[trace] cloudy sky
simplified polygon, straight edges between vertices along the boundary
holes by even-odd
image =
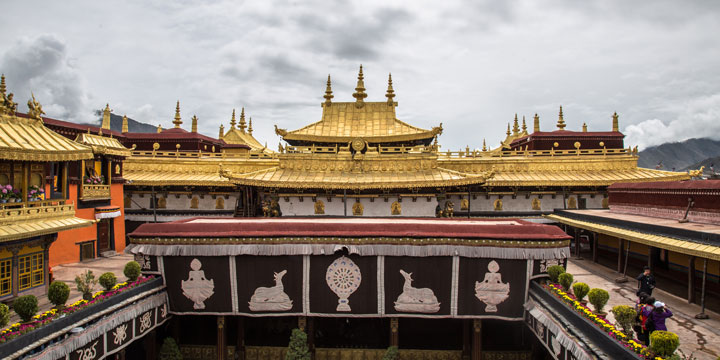
[[[278,141],[272,126],[295,129],[318,120],[327,74],[332,74],[335,101],[351,101],[359,63],[364,65],[368,101],[383,101],[389,71],[393,74],[399,119],[427,129],[441,122],[446,130],[439,140],[445,150],[481,146],[483,138],[497,146],[515,113],[530,120],[538,112],[543,130],[554,129],[559,104],[563,106],[568,128],[579,130],[584,121],[592,132],[611,129],[611,114],[617,110],[628,145],[648,146],[695,137],[720,137],[720,1],[694,1],[561,0],[551,1],[316,1],[126,1],[6,1],[0,25],[0,68],[22,109],[32,90],[50,117],[75,121],[95,121],[93,112],[109,102],[115,113],[156,125],[171,126],[176,100],[180,100],[186,127],[193,113],[200,118],[200,132],[216,137],[220,123],[227,125],[233,108],[244,107],[253,120],[256,137],[275,149]]]

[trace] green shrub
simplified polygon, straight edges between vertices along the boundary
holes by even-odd
[[[100,285],[104,287],[106,291],[110,291],[112,288],[117,282],[116,276],[111,272],[106,272],[99,277],[99,281]]]
[[[570,288],[573,281],[573,275],[569,273],[565,272],[566,273],[561,273],[558,277],[559,282],[563,287],[565,291],[570,291]]]
[[[589,291],[588,296],[589,301],[595,308],[595,313],[601,313],[604,307],[607,303],[609,299],[609,294],[605,289],[594,288]]]
[[[304,331],[296,328],[292,330],[288,350],[286,353],[285,360],[311,360],[311,355],[308,347],[307,340],[307,336]]]
[[[139,264],[135,261],[129,261],[125,266],[123,272],[130,282],[137,280],[141,273],[141,269]]]
[[[637,313],[633,307],[626,305],[619,305],[612,308],[612,311],[615,317],[617,323],[619,323],[623,330],[623,333],[630,338],[634,337],[633,336],[632,325],[637,316]]]
[[[579,282],[574,284],[573,285],[573,292],[576,297],[578,301],[583,301],[583,299],[588,293],[590,289],[588,285],[585,283]]]
[[[38,311],[38,303],[37,298],[33,295],[24,295],[26,296],[21,296],[15,299],[13,303],[13,309],[24,322],[29,322],[32,318]]]
[[[94,287],[98,281],[91,270],[86,270],[86,272],[76,276],[75,281],[77,288],[77,290],[83,294],[83,300],[91,300]]]
[[[63,282],[59,281],[53,281],[49,288],[48,294],[48,298],[53,305],[57,308],[63,307],[69,298],[70,290],[69,286]]]
[[[182,355],[178,346],[173,338],[167,336],[164,340],[159,353],[159,360],[183,360]]]
[[[383,360],[398,360],[398,347],[396,346],[389,346],[387,350],[382,359]]]
[[[550,279],[553,283],[557,283],[559,275],[565,272],[565,268],[562,266],[558,265],[554,265],[547,268],[547,272]]]
[[[650,347],[653,352],[662,357],[668,357],[674,354],[675,351],[679,345],[679,337],[675,334],[671,332],[658,330],[651,333],[650,336]]]
[[[8,306],[4,304],[0,303],[0,328],[1,328],[7,325],[9,321],[10,315],[10,310]]]

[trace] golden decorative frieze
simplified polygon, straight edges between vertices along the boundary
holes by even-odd
[[[28,206],[6,205],[0,206],[0,242],[16,240],[55,233],[60,231],[84,227],[92,225],[94,221],[75,217],[75,210],[74,205],[64,201],[52,200],[45,201],[33,202]]]
[[[110,185],[100,185],[82,184],[81,186],[79,199],[84,201],[91,200],[102,200],[111,198],[111,192]]]
[[[75,210],[74,205],[70,203],[66,204],[62,201],[52,200],[47,201],[33,202],[31,206],[17,207],[10,205],[4,205],[0,206],[0,225],[5,225],[26,222],[34,220],[46,218],[71,217],[75,215]]]

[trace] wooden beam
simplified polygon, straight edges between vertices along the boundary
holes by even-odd
[[[695,302],[695,294],[696,290],[695,283],[695,274],[696,270],[695,266],[696,256],[689,256],[688,273],[688,295],[687,299],[689,304]]]
[[[227,352],[226,339],[225,316],[217,316],[217,360],[226,360],[226,354]]]
[[[625,243],[626,240],[619,238],[618,239],[618,253],[617,272],[619,273],[623,273],[623,251]]]
[[[472,360],[482,360],[482,319],[473,319],[472,343]]]
[[[395,317],[391,317],[390,320],[390,346],[394,346],[399,347],[399,318]]]

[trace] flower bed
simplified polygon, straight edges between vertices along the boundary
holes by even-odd
[[[69,315],[102,302],[119,294],[124,293],[154,279],[152,275],[148,277],[142,277],[134,282],[125,282],[117,284],[109,291],[102,291],[95,293],[92,300],[79,300],[61,310],[53,309],[41,313],[34,316],[32,321],[25,323],[15,323],[0,332],[0,345],[22,335],[45,326],[57,319],[69,317]]]
[[[641,359],[664,360],[662,357],[654,357],[649,349],[645,345],[627,337],[624,333],[602,316],[595,314],[584,304],[578,301],[575,296],[569,293],[565,292],[559,284],[550,283],[542,286],[568,305],[568,306],[606,332],[610,337],[614,338],[625,347],[635,352]]]

